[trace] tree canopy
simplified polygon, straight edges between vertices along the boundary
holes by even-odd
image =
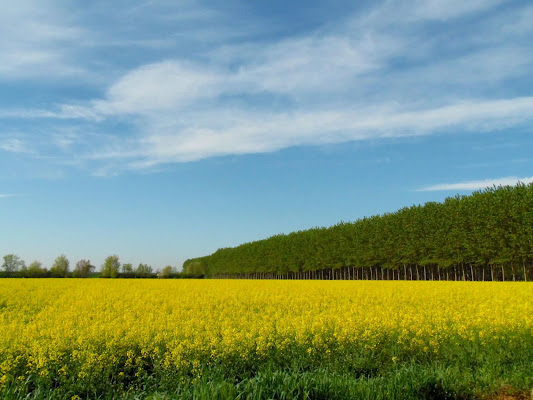
[[[25,267],[25,263],[24,262],[18,255],[12,254],[8,254],[3,257],[4,261],[2,267],[3,270],[7,273],[13,273],[18,271]]]
[[[120,265],[119,258],[117,255],[113,255],[107,257],[101,269],[101,277],[106,278],[115,278],[118,276]]]
[[[68,259],[65,255],[61,255],[55,259],[54,263],[50,269],[52,276],[57,277],[67,277],[69,273],[69,261]]]
[[[527,278],[527,269],[533,264],[533,184],[494,187],[475,192],[471,195],[450,197],[441,203],[432,202],[403,208],[395,212],[363,218],[354,222],[341,222],[329,228],[316,228],[285,234],[276,235],[267,239],[246,243],[236,247],[219,249],[211,255],[187,260],[183,266],[184,273],[202,273],[210,276],[244,274],[298,274],[328,269],[334,271],[349,268],[371,268],[378,267],[382,270],[401,271],[405,276],[408,266],[432,270],[469,268],[475,276],[474,267],[484,276],[494,271],[487,268],[498,266],[500,275],[512,274],[513,278]]]

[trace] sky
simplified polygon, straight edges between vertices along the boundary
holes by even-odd
[[[36,259],[49,266],[58,255],[65,253],[72,263],[86,258],[99,268],[107,256],[117,254],[122,262],[147,263],[158,269],[170,264],[180,268],[184,260],[243,243],[284,233],[348,221],[498,185],[533,182],[533,3],[526,1],[482,0],[427,0],[264,2],[227,0],[223,2],[186,1],[96,1],[76,3],[57,0],[0,0],[0,243],[0,255],[16,253],[28,263]]]

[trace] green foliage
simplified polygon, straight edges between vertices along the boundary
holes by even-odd
[[[356,347],[340,348],[330,354],[320,354],[310,357],[306,345],[289,349],[273,349],[268,359],[257,358],[245,363],[240,355],[215,362],[210,356],[190,371],[166,371],[147,357],[143,368],[126,369],[120,362],[109,367],[107,379],[96,379],[92,387],[80,386],[77,379],[57,378],[63,384],[52,387],[44,385],[37,374],[28,376],[22,381],[13,379],[0,394],[5,399],[69,399],[73,398],[90,399],[217,399],[340,399],[412,400],[423,399],[463,399],[500,398],[497,394],[514,393],[514,397],[501,396],[501,398],[529,399],[532,385],[531,366],[533,362],[532,337],[525,333],[522,341],[506,340],[496,343],[471,342],[467,339],[458,337],[443,346],[438,353],[399,352],[396,340],[387,340],[369,352]],[[77,365],[68,365],[68,371],[76,371]],[[66,354],[63,362],[74,362]],[[139,348],[130,350],[141,357]]]
[[[95,266],[91,265],[90,261],[88,260],[81,260],[76,263],[76,264],[75,268],[73,272],[73,276],[77,278],[85,278],[89,277],[91,273],[95,270]]]
[[[170,266],[172,265],[167,265],[167,266],[163,268],[163,270],[159,273],[159,277],[162,278],[170,278],[173,274],[177,273],[177,272],[174,267]]]
[[[65,255],[61,255],[55,259],[54,263],[50,269],[50,272],[53,277],[67,277],[69,273],[69,261]]]
[[[183,265],[184,273],[205,274],[209,276],[264,273],[271,274],[300,274],[312,271],[328,270],[328,273],[348,268],[366,268],[368,273],[374,268],[405,273],[407,267],[421,278],[440,274],[466,277],[472,279],[481,277],[489,279],[520,280],[533,279],[533,184],[495,187],[475,192],[471,195],[448,198],[442,203],[431,202],[422,206],[418,205],[403,208],[394,213],[368,217],[349,223],[342,222],[329,228],[314,228],[285,235],[276,235],[267,239],[243,244],[234,248],[223,248],[208,256],[187,260]]]
[[[11,274],[16,272],[24,268],[26,266],[25,265],[24,261],[20,259],[20,257],[14,254],[8,254],[3,257],[4,261],[2,267],[2,268],[6,273],[7,274]]]
[[[101,277],[104,278],[116,278],[118,275],[119,270],[120,266],[119,258],[117,255],[113,255],[107,257],[102,267],[101,272]]]
[[[145,278],[151,276],[153,272],[152,267],[146,264],[140,263],[135,270],[135,273],[136,277]]]
[[[122,273],[125,274],[132,274],[133,272],[133,265],[130,263],[126,263],[122,264]]]
[[[42,277],[46,276],[47,272],[46,268],[42,266],[42,263],[36,260],[35,259],[28,267],[25,273],[26,276],[29,277],[33,278]]]
[[[183,265],[183,273],[193,275],[202,275],[206,274],[207,270],[207,261],[208,257],[199,258],[190,260],[186,260]]]

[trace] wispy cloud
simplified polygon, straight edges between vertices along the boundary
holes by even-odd
[[[444,2],[437,0],[431,0],[427,1],[419,0],[415,2],[411,16],[411,19],[416,20],[446,20],[464,16],[473,13],[489,9],[504,2],[504,0],[472,0],[467,2],[460,0],[451,0]]]
[[[33,150],[29,148],[28,144],[24,141],[20,139],[16,138],[10,138],[3,140],[0,139],[0,149],[7,152],[18,153],[26,153],[28,154],[33,153]]]
[[[508,177],[497,178],[455,183],[446,183],[433,185],[417,189],[417,191],[459,191],[463,190],[467,191],[474,190],[478,190],[494,186],[514,186],[520,182],[526,184],[533,183],[533,177],[523,177],[521,178],[512,176]]]
[[[14,4],[3,3],[0,18],[0,35],[5,39],[0,42],[0,51],[2,55],[2,63],[0,63],[0,79],[11,79],[47,78],[73,76],[79,77],[85,74],[85,69],[74,60],[71,53],[83,36],[83,29],[67,21],[71,20],[65,11],[58,7],[57,3],[47,0],[40,1],[30,0],[21,0]]]
[[[157,21],[167,38],[174,17],[187,24],[180,15],[189,15],[195,21],[206,21],[220,29],[220,38],[237,37],[240,32],[246,40],[224,42],[214,36],[207,46],[182,51],[172,42],[160,43],[161,37],[134,32],[116,32],[106,25],[98,34],[93,27],[68,24],[62,21],[74,21],[57,10],[34,12],[32,0],[24,0],[22,10],[10,9],[11,19],[27,21],[27,28],[7,24],[17,42],[11,46],[25,51],[22,70],[35,70],[40,62],[52,67],[61,63],[62,68],[79,68],[70,55],[84,51],[79,47],[71,52],[69,47],[79,39],[88,48],[106,47],[104,35],[113,36],[107,46],[142,46],[145,41],[155,44],[149,57],[110,67],[106,60],[99,59],[104,85],[99,95],[60,101],[37,108],[0,109],[0,120],[46,120],[48,133],[35,140],[36,147],[61,153],[63,163],[69,157],[103,175],[127,169],[140,170],[167,163],[186,162],[221,155],[273,152],[287,147],[438,134],[449,132],[487,132],[530,124],[533,119],[533,98],[531,92],[509,89],[528,77],[533,67],[532,29],[523,23],[523,13],[531,13],[531,7],[524,5],[502,8],[507,3],[501,0],[452,1],[444,5],[434,0],[386,1],[342,20],[297,35],[272,38],[255,38],[249,24],[232,36],[227,14],[188,2],[184,9],[175,9],[163,2],[150,2],[126,10],[119,18],[144,19],[152,27]],[[25,147],[13,142],[1,144],[3,150],[12,152]],[[179,31],[186,43],[195,41],[190,36],[204,33]],[[42,45],[33,40],[39,28],[45,33]],[[92,133],[86,136],[69,132],[81,126]],[[10,70],[19,69],[12,57]],[[461,19],[470,19],[468,24],[455,22]],[[99,46],[93,43],[94,38],[101,38]],[[48,54],[39,57],[39,48]]]
[[[0,198],[5,198],[18,196],[15,194],[4,194],[0,193]]]
[[[213,156],[237,154],[270,152],[292,146],[337,143],[351,141],[372,140],[433,134],[448,129],[458,129],[483,132],[499,129],[533,120],[533,97],[504,100],[466,102],[444,107],[412,111],[397,110],[394,106],[375,108],[343,109],[310,111],[302,110],[290,112],[259,112],[224,109],[216,111],[188,112],[188,119],[182,120],[171,115],[158,114],[156,118],[148,114],[144,122],[146,133],[127,147],[118,148],[108,153],[98,153],[95,158],[124,159],[137,159],[130,165],[147,167],[162,163],[191,161]]]

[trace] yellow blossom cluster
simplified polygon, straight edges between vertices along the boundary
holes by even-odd
[[[111,376],[119,382],[153,370],[200,374],[203,367],[226,362],[263,360],[275,354],[287,354],[298,349],[311,357],[352,349],[371,352],[393,342],[399,351],[389,360],[394,363],[410,352],[436,354],[446,345],[473,343],[495,343],[533,336],[533,283],[358,281],[270,281],[228,280],[0,279],[0,389],[8,384],[31,376],[58,385],[73,379],[82,382]]]

